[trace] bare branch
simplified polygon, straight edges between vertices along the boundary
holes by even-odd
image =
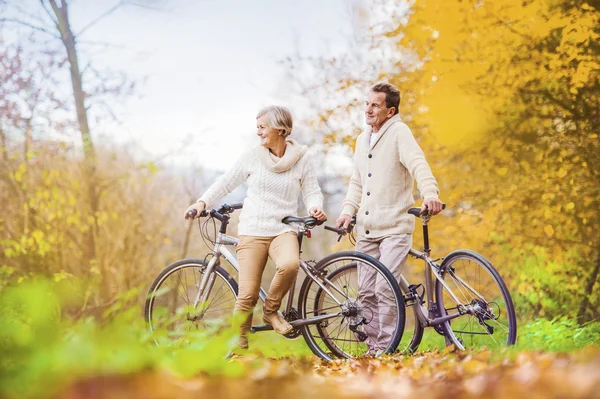
[[[155,11],[163,11],[161,8],[155,7],[150,6],[141,4],[136,2],[128,1],[123,0],[123,1],[125,4],[138,7]]]
[[[122,0],[120,0],[117,4],[112,7],[92,21],[87,25],[79,32],[74,36],[81,36],[84,32],[103,19],[114,12],[119,8],[125,4],[127,4]]]
[[[42,18],[35,13],[32,13],[30,9],[29,11],[23,9],[22,7],[16,4],[12,4],[11,3],[10,8],[15,10],[26,19],[32,19],[40,23],[44,28],[49,29],[46,25],[47,21]]]
[[[43,8],[49,17],[52,22],[56,25],[58,24],[57,20],[55,19],[55,15],[53,15],[47,7],[47,6],[44,0],[40,0],[40,2]]]
[[[127,49],[127,46],[114,44],[105,42],[93,41],[89,41],[85,40],[81,41],[78,40],[77,42],[79,45],[100,46],[105,47],[103,48],[123,49]]]
[[[19,19],[11,18],[0,18],[0,22],[7,22],[19,24],[30,28],[50,35],[54,37],[55,38],[60,38],[59,36],[45,28],[35,25]]]

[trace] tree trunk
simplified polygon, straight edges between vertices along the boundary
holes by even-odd
[[[3,162],[8,162],[8,157],[6,145],[7,145],[5,133],[0,125],[0,155]]]
[[[70,26],[67,4],[65,0],[62,1],[60,7],[57,5],[56,0],[49,0],[51,4],[58,21],[57,27],[60,33],[62,42],[66,48],[70,71],[78,122],[82,138],[83,148],[86,160],[94,159],[95,153],[92,139],[88,123],[87,110],[85,106],[85,94],[83,90],[82,77],[79,67],[76,46],[75,38]]]
[[[78,122],[82,140],[83,149],[85,160],[85,176],[87,185],[88,197],[91,214],[94,220],[87,238],[87,252],[86,257],[89,262],[96,258],[95,241],[95,237],[97,230],[96,214],[99,208],[99,196],[97,192],[95,183],[96,167],[95,151],[89,127],[88,121],[87,110],[85,104],[85,94],[83,90],[82,76],[79,67],[77,54],[75,37],[71,29],[68,12],[68,5],[66,0],[62,0],[59,6],[55,0],[49,0],[53,10],[57,18],[57,28],[60,33],[62,41],[66,49],[69,65]]]
[[[29,161],[29,153],[31,148],[32,140],[32,133],[31,118],[26,120],[25,135],[23,153],[23,162],[26,166],[26,170],[23,182],[22,190],[23,192],[23,209],[24,213],[23,224],[23,231],[25,235],[29,232],[30,222],[29,197],[28,193],[30,188],[30,177],[31,175]]]
[[[600,244],[597,250],[597,255],[595,265],[592,271],[586,284],[584,297],[581,303],[577,317],[578,322],[581,324],[591,320],[585,316],[590,303],[590,297],[592,294],[594,286],[596,283],[600,274]]]
[[[194,221],[192,219],[188,225],[186,232],[181,255],[181,259],[186,258],[188,252],[192,229],[194,225]],[[194,200],[193,199],[190,203],[194,202]]]

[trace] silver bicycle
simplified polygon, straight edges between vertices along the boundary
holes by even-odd
[[[515,311],[510,293],[499,273],[490,262],[478,253],[468,250],[457,250],[440,259],[431,259],[428,226],[431,216],[421,212],[421,208],[410,208],[407,213],[422,219],[424,243],[422,252],[414,249],[410,250],[409,255],[424,262],[425,284],[410,284],[405,277],[401,276],[399,283],[403,292],[406,309],[405,333],[398,349],[400,352],[409,353],[416,351],[422,340],[425,328],[432,328],[445,337],[447,345],[454,344],[458,349],[487,347],[496,348],[514,344],[517,336],[517,325]]]
[[[326,360],[337,358],[352,358],[364,355],[375,355],[388,354],[395,351],[402,337],[405,319],[405,308],[400,288],[390,271],[375,259],[365,254],[353,251],[346,251],[332,254],[317,262],[300,259],[300,267],[306,276],[299,291],[297,304],[294,308],[295,285],[290,290],[281,315],[295,328],[285,338],[293,339],[302,336],[314,354]],[[154,280],[149,290],[145,306],[145,318],[151,330],[166,329],[173,338],[181,338],[191,331],[210,331],[215,324],[232,316],[238,291],[238,283],[221,265],[224,258],[234,270],[239,271],[237,260],[230,247],[238,245],[237,238],[226,235],[231,213],[242,208],[242,204],[224,205],[216,210],[204,211],[200,217],[208,217],[203,224],[198,218],[202,238],[209,240],[208,227],[211,220],[216,231],[217,220],[220,225],[216,239],[210,242],[214,249],[203,258],[182,259],[166,267]],[[285,217],[282,222],[296,226],[301,253],[303,237],[311,238],[311,229],[323,223],[312,217]],[[272,330],[269,325],[255,325],[250,331],[257,332]],[[259,297],[263,303],[267,294],[261,286]],[[328,230],[338,231],[327,226]]]

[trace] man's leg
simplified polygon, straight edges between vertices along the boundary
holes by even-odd
[[[381,241],[379,246],[380,256],[379,260],[391,271],[397,282],[399,280],[404,268],[408,254],[412,244],[412,234],[399,234],[386,237]],[[389,343],[394,332],[395,333],[398,314],[395,299],[392,292],[387,291],[378,293],[377,289],[383,290],[388,287],[383,281],[376,286],[376,293],[378,300],[379,320],[380,330],[377,339],[377,343],[380,348],[385,348]]]
[[[363,314],[368,324],[364,325],[364,332],[368,335],[366,343],[370,350],[377,350],[377,338],[379,334],[379,317],[377,316],[378,310],[378,302],[375,290],[377,274],[373,268],[365,267],[362,263],[358,263],[358,302],[363,306]],[[379,242],[358,237],[356,244],[356,250],[369,255],[377,259],[380,257]]]

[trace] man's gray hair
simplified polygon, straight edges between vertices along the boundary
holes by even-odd
[[[263,116],[267,115],[267,122],[269,127],[279,130],[282,130],[282,136],[285,137],[289,136],[291,134],[293,125],[292,117],[290,111],[286,107],[280,106],[267,106],[259,111],[256,117],[257,119]]]

